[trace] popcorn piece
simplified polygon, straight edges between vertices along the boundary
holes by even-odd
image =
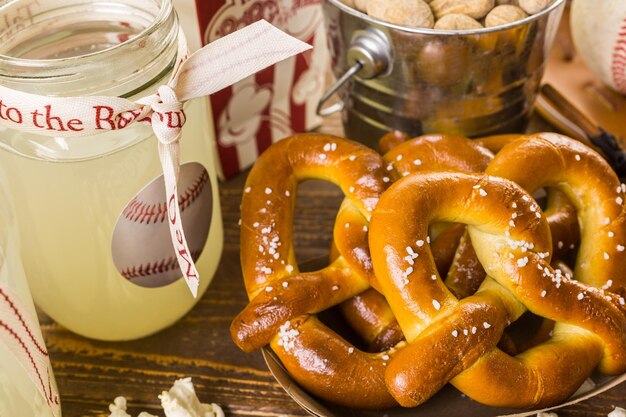
[[[175,381],[174,386],[167,392],[164,391],[159,397],[162,406],[165,412],[166,417],[224,417],[224,412],[217,404],[202,404],[196,395],[194,387],[189,377],[188,377]]]
[[[615,407],[615,409],[608,414],[607,417],[626,417],[626,409],[624,409],[620,407]]]
[[[125,397],[120,397],[115,398],[113,403],[109,405],[109,409],[110,413],[109,417],[132,417],[125,411],[127,410],[126,401]]]
[[[223,410],[217,404],[204,404],[200,403],[190,377],[177,380],[169,391],[163,391],[159,397],[166,417],[225,417]],[[127,412],[126,399],[123,397],[117,397],[112,404],[109,405],[110,417],[131,417]],[[146,412],[142,412],[137,417],[158,417]]]

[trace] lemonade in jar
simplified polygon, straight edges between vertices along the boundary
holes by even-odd
[[[58,107],[45,104],[25,115],[4,96],[0,101],[0,118],[17,123],[26,118],[47,134],[30,133],[0,126],[0,176],[6,178],[4,192],[14,202],[20,244],[18,248],[35,303],[57,322],[80,335],[105,340],[128,340],[154,333],[181,318],[198,301],[189,292],[176,257],[170,234],[162,168],[154,132],[149,124],[135,123],[126,127],[80,137],[66,137],[61,134],[81,129],[80,120],[59,118]],[[0,86],[45,97],[106,96],[135,100],[155,93],[167,81],[187,51],[181,47],[179,24],[170,0],[12,0],[0,5]],[[210,282],[221,255],[223,234],[213,146],[212,128],[207,99],[201,98],[184,103],[186,119],[180,142],[180,170],[177,185],[178,205],[190,252],[201,277],[197,294],[202,295]],[[107,106],[94,106],[97,122],[105,126],[121,122]]]

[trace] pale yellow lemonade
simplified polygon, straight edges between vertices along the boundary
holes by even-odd
[[[21,237],[21,254],[35,303],[60,324],[84,336],[106,340],[127,340],[151,334],[171,324],[184,315],[196,303],[183,278],[162,287],[148,288],[131,282],[120,274],[111,256],[111,238],[118,218],[131,199],[146,185],[162,174],[157,145],[150,126],[136,124],[125,129],[84,138],[67,139],[29,135],[9,130],[0,130],[0,175],[6,175],[10,182],[9,193],[15,204]],[[205,99],[198,99],[184,104],[188,123],[184,126],[181,144],[181,163],[199,162],[209,173],[212,196],[212,216],[206,245],[196,263],[200,276],[199,297],[205,291],[218,265],[223,243],[223,234],[215,165],[213,130]],[[145,241],[147,247],[155,242]]]

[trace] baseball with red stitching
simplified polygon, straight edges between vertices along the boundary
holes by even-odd
[[[171,241],[168,223],[168,207],[164,191],[163,176],[160,176],[138,192],[125,207],[119,216],[112,237],[112,252],[113,260],[122,277],[136,284],[146,287],[160,287],[178,280],[182,275]],[[212,196],[210,180],[207,170],[200,164],[195,162],[181,165],[178,185],[178,195],[182,223],[185,229],[190,253],[183,256],[190,256],[195,261],[199,258],[208,237],[212,213]]]
[[[626,0],[574,0],[571,9],[571,25],[573,38],[577,51],[591,71],[606,84],[617,91],[626,94]]]

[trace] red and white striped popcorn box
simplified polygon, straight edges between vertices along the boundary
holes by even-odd
[[[200,47],[259,20],[264,19],[291,35],[313,46],[311,50],[292,58],[287,59],[212,95],[210,99],[222,177],[227,178],[240,172],[251,165],[263,151],[273,143],[294,133],[310,130],[320,124],[321,120],[315,113],[318,102],[324,91],[326,70],[329,64],[329,58],[320,0],[195,0],[195,6],[193,0],[175,0],[174,3],[192,47]],[[194,25],[194,21],[198,33],[191,33]]]

